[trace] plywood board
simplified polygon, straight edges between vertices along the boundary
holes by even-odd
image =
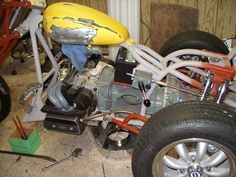
[[[167,4],[159,3],[151,3],[151,20],[150,18],[151,24],[150,22],[151,32],[150,45],[152,49],[158,52],[161,47],[164,43],[164,42],[177,33],[190,30],[194,30],[198,29],[198,10],[194,8],[184,6]]]
[[[181,5],[189,7],[197,8],[198,6],[198,0],[142,0],[141,3],[141,41],[144,45],[144,43],[149,46],[150,42],[149,38],[150,34],[150,28],[149,30],[150,24],[150,11],[151,3],[163,3],[168,4]]]
[[[236,7],[236,0],[142,0],[141,3],[141,9],[142,21],[143,21],[148,25],[150,25],[150,10],[151,4],[152,2],[163,3],[168,3],[178,5],[183,5],[187,7],[193,7],[198,9],[199,11],[199,29],[205,31],[212,33],[223,39],[223,38],[230,37],[234,37],[236,34],[236,15],[235,11]],[[141,25],[141,40],[143,44],[147,39],[149,35],[150,31],[149,31],[147,26],[145,25]],[[149,45],[149,42],[147,42],[147,45]]]

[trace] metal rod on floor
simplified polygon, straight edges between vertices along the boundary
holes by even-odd
[[[39,158],[53,162],[56,162],[57,160],[51,157],[42,155],[29,154],[25,153],[21,153],[9,151],[0,150],[0,153],[14,155],[27,156],[28,157]]]

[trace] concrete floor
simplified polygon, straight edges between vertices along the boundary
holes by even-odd
[[[42,143],[36,154],[38,154],[50,156],[56,159],[60,159],[68,155],[76,148],[82,148],[82,153],[79,157],[68,160],[57,166],[45,172],[41,170],[45,166],[51,163],[51,162],[45,160],[28,157],[8,155],[9,154],[0,154],[0,177],[55,177],[53,176],[62,177],[132,177],[131,166],[131,154],[124,151],[119,151],[117,152],[104,150],[98,147],[90,132],[89,128],[86,128],[82,135],[72,135],[49,131],[45,130],[42,125],[42,122],[33,122],[29,123],[25,123],[24,126],[29,128],[38,129]],[[0,72],[8,83],[11,90],[12,104],[12,110],[7,119],[0,123],[0,150],[11,150],[8,140],[9,136],[14,132],[15,127],[11,118],[17,115],[22,118],[24,116],[24,112],[19,102],[20,95],[27,85],[36,82],[36,77],[33,60],[26,60],[25,64],[17,62],[17,70],[18,74],[14,76],[10,73],[10,69],[8,61],[1,67]]]

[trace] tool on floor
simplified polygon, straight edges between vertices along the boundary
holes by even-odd
[[[80,148],[76,148],[72,153],[72,154],[66,157],[51,164],[47,166],[42,168],[42,171],[44,171],[48,170],[61,163],[71,158],[72,157],[78,157],[78,156],[82,151],[82,149]]]
[[[28,137],[22,124],[19,117],[17,115],[15,119],[14,117],[12,118],[14,123],[16,127],[17,132],[18,132],[22,139],[26,140]]]
[[[23,153],[8,151],[0,150],[0,153],[14,155],[26,156],[27,157],[39,158],[53,162],[56,162],[57,160],[51,157],[42,155],[38,155]]]

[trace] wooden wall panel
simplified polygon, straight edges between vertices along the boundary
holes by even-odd
[[[216,30],[215,34],[224,38],[232,37],[235,36],[236,32],[236,1],[234,0],[219,0],[218,3],[217,13]]]
[[[149,44],[148,38],[150,37],[150,32],[151,34],[150,27],[150,12],[151,2],[153,1],[149,0],[141,0],[141,24],[140,28],[141,26],[140,32],[141,30],[140,42],[144,44],[145,42],[145,44]]]
[[[217,9],[218,1],[216,0],[200,0],[199,3],[198,7],[200,12],[199,13],[199,24],[200,30],[207,31],[211,32],[215,34],[216,32]]]
[[[141,3],[141,7],[142,21],[146,23],[148,25],[150,25],[150,4],[153,2],[161,3],[165,3],[181,5],[189,7],[197,8],[199,11],[199,29],[202,30],[207,31],[216,35],[221,38],[234,37],[236,34],[236,15],[235,11],[236,7],[236,0],[142,0]],[[141,42],[144,43],[148,37],[150,32],[149,30],[146,26],[142,24],[141,27],[142,34],[141,35]],[[149,42],[146,44],[149,45]]]

